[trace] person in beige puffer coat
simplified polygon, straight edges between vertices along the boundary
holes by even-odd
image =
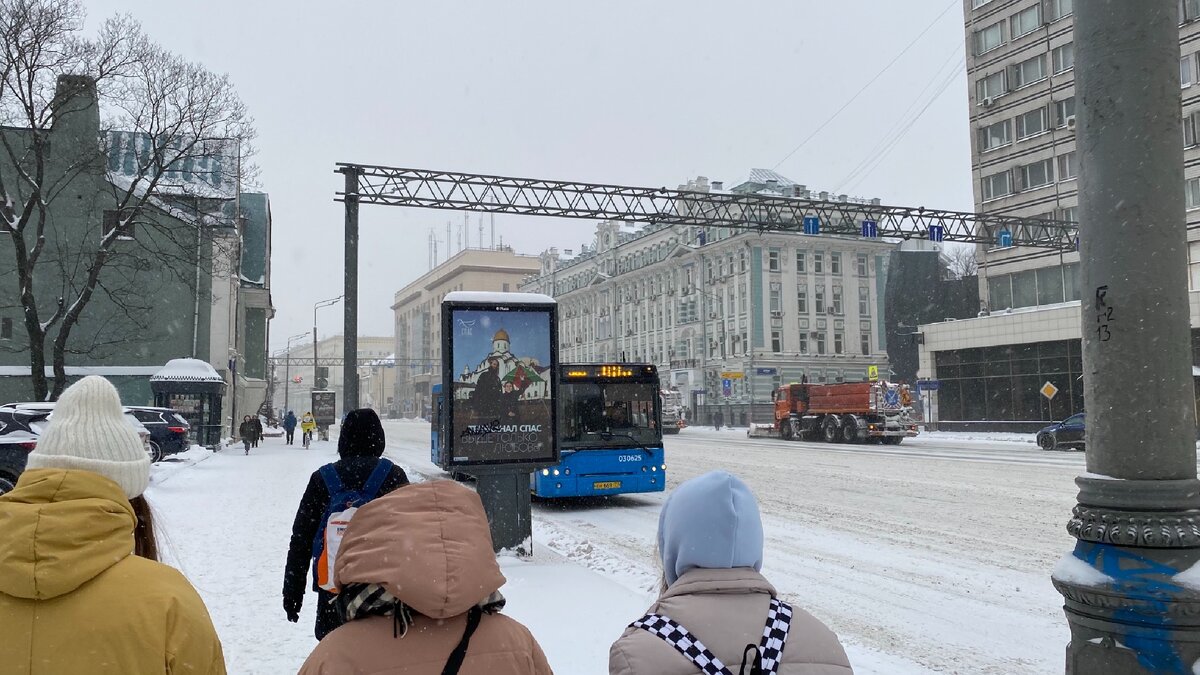
[[[339,608],[349,620],[322,639],[303,665],[299,675],[345,675],[354,673],[422,675],[442,673],[455,652],[462,652],[459,675],[553,675],[545,656],[530,632],[518,622],[497,612],[505,602],[497,590],[506,582],[497,564],[485,511],[476,493],[449,480],[410,485],[369,502],[355,513],[346,530],[335,563]],[[466,641],[465,651],[456,648]]]
[[[763,655],[759,648],[776,590],[760,573],[763,556],[763,529],[756,501],[748,487],[737,477],[722,471],[715,471],[682,483],[668,498],[659,516],[658,548],[664,571],[664,590],[646,614],[669,618],[683,627],[726,667],[725,673],[737,673],[743,664],[747,672],[764,672],[754,669]],[[791,623],[776,672],[780,675],[852,675],[851,665],[836,635],[820,621],[800,608],[792,608]],[[652,631],[631,625],[610,648],[609,675],[694,675],[700,672],[698,665]]]

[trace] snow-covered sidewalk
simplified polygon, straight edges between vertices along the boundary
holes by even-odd
[[[281,439],[268,439],[246,456],[239,445],[214,454],[200,447],[153,468],[151,487],[146,494],[157,516],[164,561],[179,568],[197,588],[206,603],[222,641],[229,673],[273,675],[296,672],[316,643],[312,635],[314,593],[307,595],[299,624],[287,623],[282,607],[282,578],[294,513],[311,473],[324,463],[336,460],[336,442],[317,442],[307,451],[298,445],[286,446]],[[509,601],[505,613],[527,625],[544,649],[555,672],[564,675],[606,674],[608,647],[628,623],[642,614],[651,599],[566,559],[546,547],[539,547],[533,560],[500,559],[508,583],[501,590]],[[423,480],[421,473],[409,472],[414,481]]]

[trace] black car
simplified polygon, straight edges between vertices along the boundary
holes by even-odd
[[[0,406],[0,495],[12,490],[26,466],[28,454],[36,447],[37,439],[46,424],[49,411],[36,411],[24,410],[10,406]]]
[[[1061,422],[1055,423],[1040,430],[1037,435],[1037,444],[1044,450],[1055,450],[1061,448],[1076,448],[1083,451],[1085,444],[1085,413],[1079,413],[1069,417]]]
[[[150,433],[150,450],[152,461],[157,463],[166,456],[185,452],[190,446],[189,434],[190,424],[175,411],[168,408],[137,406],[126,406],[126,410],[132,413],[136,419],[144,425]]]

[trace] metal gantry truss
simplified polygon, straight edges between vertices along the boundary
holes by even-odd
[[[829,200],[757,194],[717,193],[511,177],[345,163],[340,162],[338,172],[357,176],[357,190],[349,202],[368,204],[600,220],[613,220],[654,225],[681,225],[746,229],[764,232],[846,235],[859,237],[945,241],[998,246],[1023,246],[1062,250],[1077,250],[1077,226],[1074,222],[877,204],[872,202]],[[338,192],[336,201],[347,201],[347,192]]]
[[[366,358],[355,360],[356,367],[431,367],[438,366],[439,362],[431,360],[407,359]],[[268,364],[272,366],[283,366],[310,367],[314,366],[313,357],[268,357]],[[315,366],[344,366],[346,360],[342,357],[318,357]]]

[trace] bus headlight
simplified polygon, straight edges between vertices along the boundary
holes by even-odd
[[[664,472],[666,468],[665,463],[661,465],[661,468]]]
[[[643,465],[641,468],[642,472],[646,472],[647,469],[646,466]]]
[[[554,469],[553,471],[553,475],[557,476],[560,475],[560,471],[558,469]]]
[[[566,475],[570,475],[570,470],[568,467],[566,470],[565,468],[563,473]]]
[[[543,469],[542,472],[543,476],[548,476],[549,474],[549,470],[547,469]]]
[[[656,466],[652,466],[651,469],[652,472],[657,472],[657,470],[658,470]]]

